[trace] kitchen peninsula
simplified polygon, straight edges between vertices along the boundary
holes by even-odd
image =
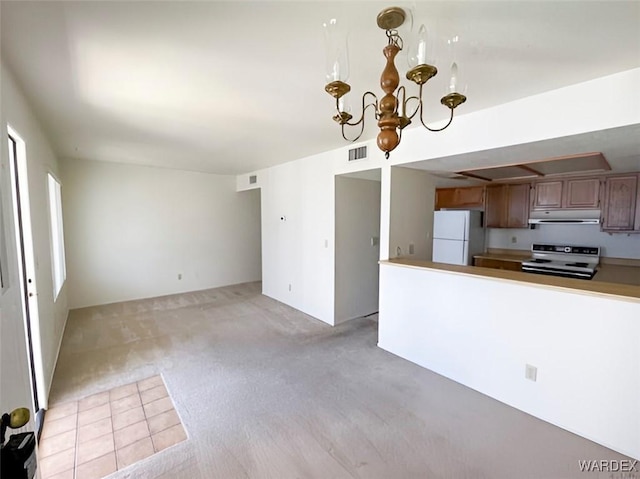
[[[632,457],[640,457],[640,332],[640,286],[554,277],[478,267],[445,265],[430,262],[397,259],[380,262],[380,290],[379,347],[532,415]]]

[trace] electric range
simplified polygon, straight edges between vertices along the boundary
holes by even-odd
[[[532,257],[522,263],[522,271],[526,272],[583,279],[592,279],[597,271],[599,261],[600,247],[541,244],[533,244],[531,248],[532,253]]]

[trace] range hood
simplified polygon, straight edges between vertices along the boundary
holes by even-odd
[[[538,224],[600,224],[600,210],[595,209],[593,210],[551,210],[531,211],[528,223],[533,225]]]

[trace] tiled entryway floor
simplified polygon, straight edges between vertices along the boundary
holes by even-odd
[[[185,440],[187,436],[160,375],[153,377],[90,396],[83,399],[54,406],[47,411],[39,448],[39,462],[41,479],[99,479]]]

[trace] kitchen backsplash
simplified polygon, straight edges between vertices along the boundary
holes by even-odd
[[[526,250],[530,249],[532,243],[541,243],[597,246],[601,248],[601,257],[628,258],[640,259],[640,234],[608,234],[600,231],[600,225],[537,225],[536,229],[502,229],[490,228],[486,230],[486,248]]]

